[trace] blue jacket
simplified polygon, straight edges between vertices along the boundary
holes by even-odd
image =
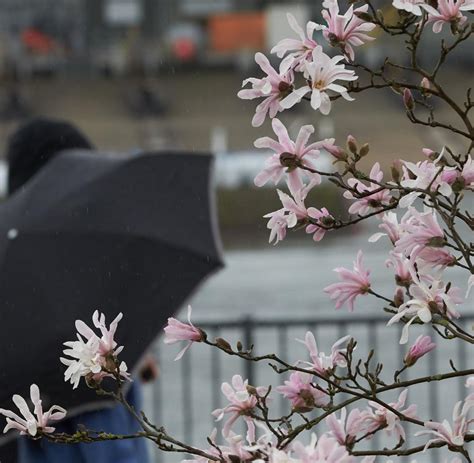
[[[18,463],[149,463],[145,438],[85,444],[68,445],[51,443],[43,439],[36,441],[26,438],[19,438],[19,453]],[[78,425],[82,425],[91,430],[109,432],[115,434],[131,434],[140,430],[139,426],[132,416],[120,404],[115,407],[94,412],[85,413],[62,422],[57,428],[57,432],[64,432],[73,433],[78,429]],[[134,381],[127,395],[127,401],[138,410],[141,410],[140,386]]]

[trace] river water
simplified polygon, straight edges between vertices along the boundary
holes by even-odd
[[[323,291],[324,287],[338,279],[332,270],[338,266],[350,267],[359,249],[364,250],[364,263],[371,271],[372,289],[389,297],[393,294],[394,286],[390,271],[385,270],[385,261],[389,248],[387,242],[367,243],[367,231],[357,234],[342,234],[321,244],[313,245],[310,239],[305,242],[281,243],[275,247],[270,245],[257,249],[246,246],[225,252],[226,267],[218,274],[209,279],[191,299],[194,321],[234,320],[249,316],[259,319],[302,319],[335,316],[346,322],[357,316],[382,314],[382,307],[379,301],[371,297],[358,297],[354,314],[349,314],[345,308],[335,312],[333,303]],[[218,388],[221,381],[229,381],[234,373],[245,374],[245,366],[242,361],[227,357],[201,345],[194,345],[180,362],[172,362],[178,350],[178,346],[165,346],[158,340],[161,376],[156,384],[145,388],[147,413],[156,421],[165,425],[171,434],[205,446],[205,439],[215,425],[210,416],[212,409],[225,403]],[[348,333],[342,333],[339,325],[319,327],[315,324],[291,328],[284,332],[285,342],[284,353],[289,361],[307,358],[306,350],[295,338],[302,339],[308,327],[314,332],[321,350],[328,352],[334,341],[343,334],[351,334],[359,341],[358,352],[362,359],[374,342],[377,347],[377,360],[384,363],[387,373],[385,379],[390,380],[388,373],[398,367],[406,348],[398,345],[399,327],[387,329],[383,326],[347,325]],[[424,420],[428,417],[450,418],[452,406],[464,391],[461,381],[452,380],[442,384],[431,390],[424,386],[412,389],[407,403],[418,402]],[[456,342],[444,341],[430,359],[422,359],[405,378],[429,374],[437,368],[441,371],[450,371],[449,359],[465,363],[472,351]],[[257,354],[277,352],[282,356],[281,331],[261,330],[255,340]],[[267,365],[260,365],[256,370],[255,381],[260,385],[278,384],[278,377]],[[449,279],[465,290],[466,285],[465,274],[452,268]],[[241,333],[230,330],[220,330],[219,335],[232,342],[242,339]],[[285,403],[274,393],[276,414],[285,410]],[[418,463],[436,461],[434,455],[417,458]],[[462,307],[465,312],[472,312],[472,299]],[[414,340],[421,330],[413,327],[410,340]],[[219,375],[219,385],[209,379],[213,375]],[[180,461],[173,456],[167,456],[163,461]],[[177,316],[184,320],[186,315],[184,308]],[[386,400],[396,399],[396,395],[389,395]]]

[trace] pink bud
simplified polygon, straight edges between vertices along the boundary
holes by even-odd
[[[419,335],[415,342],[410,348],[408,352],[405,357],[404,361],[405,365],[409,367],[415,364],[417,360],[423,356],[427,353],[433,350],[437,346],[434,344],[429,336]]]
[[[356,154],[358,150],[356,138],[351,135],[348,135],[347,140],[347,146],[350,152],[354,154]]]
[[[426,90],[430,90],[431,87],[430,82],[425,76],[421,81],[420,85],[421,85],[422,88]]]
[[[415,105],[414,99],[411,91],[407,88],[405,88],[403,92],[403,101],[405,106],[408,111],[412,111],[414,109]]]
[[[347,153],[340,147],[335,145],[329,144],[324,144],[323,146],[326,151],[328,152],[337,159],[340,160],[347,160]]]
[[[432,160],[436,159],[438,156],[438,152],[437,154],[434,150],[427,148],[423,148],[422,152],[423,152],[425,156]]]

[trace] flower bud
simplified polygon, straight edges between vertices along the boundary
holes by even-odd
[[[415,104],[413,96],[411,91],[407,88],[405,88],[403,92],[403,101],[405,106],[408,111],[413,111],[414,107],[415,109]]]
[[[394,161],[391,167],[391,172],[392,178],[397,184],[401,181],[403,174],[402,164],[400,160],[395,160],[397,161]]]
[[[347,154],[341,147],[335,145],[331,145],[327,144],[329,145],[324,145],[324,149],[338,160],[345,161],[349,158]]]
[[[422,94],[427,97],[431,96],[431,93],[428,91],[431,89],[431,85],[429,80],[425,77],[420,81],[421,90]]]
[[[426,157],[433,161],[439,156],[439,153],[438,153],[431,149],[427,148],[423,148],[422,152],[423,152]]]
[[[216,338],[215,341],[216,345],[220,348],[227,351],[232,351],[231,345],[224,339],[222,338]]]
[[[352,135],[348,135],[347,140],[347,146],[349,150],[352,154],[357,154],[358,149],[356,140]]]
[[[258,396],[258,392],[256,387],[251,385],[247,385],[246,388],[249,395],[256,396],[256,397]]]
[[[365,143],[361,148],[359,152],[359,154],[361,158],[365,156],[369,153],[370,147],[368,143]]]
[[[420,335],[415,342],[410,348],[408,352],[405,357],[404,362],[407,367],[411,367],[416,363],[418,359],[425,355],[427,353],[433,350],[436,346],[432,341],[430,337],[426,336]]]
[[[394,296],[394,303],[395,307],[400,307],[404,302],[404,293],[402,288],[397,288],[397,289]]]

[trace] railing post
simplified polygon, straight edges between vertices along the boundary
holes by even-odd
[[[251,316],[246,316],[243,320],[242,326],[243,328],[243,335],[244,349],[250,349],[254,343],[254,338],[253,334],[254,326],[253,320]],[[245,371],[246,379],[248,379],[248,384],[255,385],[254,382],[255,377],[254,372],[254,361],[245,361]]]

